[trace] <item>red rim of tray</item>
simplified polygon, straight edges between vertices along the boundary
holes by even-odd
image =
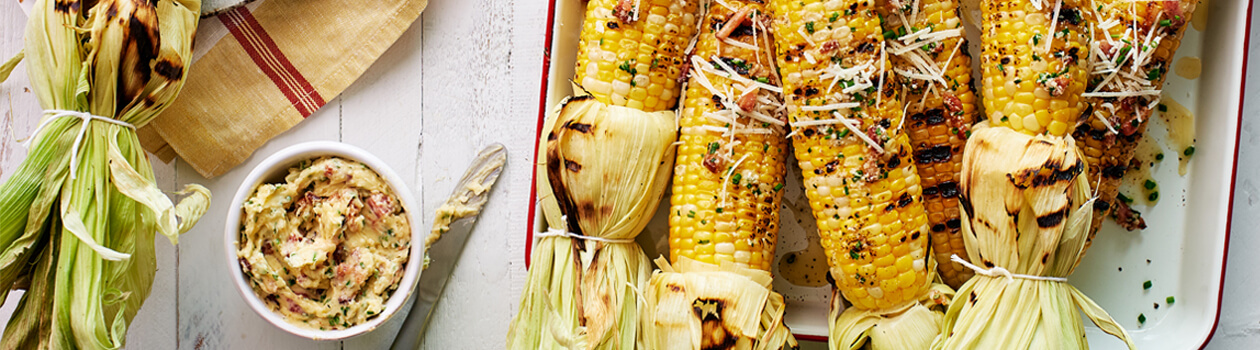
[[[1252,21],[1252,8],[1254,4],[1249,1],[1246,9],[1241,76],[1236,129],[1228,210],[1227,215],[1225,237],[1215,315],[1211,329],[1199,348],[1204,349],[1214,336],[1218,327],[1222,307],[1226,268],[1228,262],[1229,246],[1234,208],[1234,201],[1241,130],[1249,54],[1250,32]],[[541,133],[548,109],[547,98],[550,74],[551,52],[553,41],[556,0],[549,0],[548,5],[539,101],[538,118],[535,134],[534,155],[532,159],[537,160]],[[534,226],[537,204],[537,172],[531,166],[531,177],[527,229],[525,251],[525,264],[527,270],[531,262]],[[824,336],[793,334],[800,340],[827,342],[828,338]]]
[[[1212,327],[1199,349],[1204,349],[1214,336],[1218,328],[1221,314],[1225,284],[1226,269],[1228,261],[1230,236],[1232,232],[1232,222],[1234,211],[1234,200],[1237,177],[1238,157],[1240,149],[1240,140],[1242,127],[1243,109],[1246,93],[1245,93],[1247,70],[1249,58],[1249,48],[1252,19],[1252,12],[1253,2],[1247,1],[1244,35],[1240,85],[1239,90],[1237,121],[1232,169],[1232,174],[1230,182],[1229,206],[1227,214],[1224,248],[1222,259],[1220,284],[1218,290],[1216,312]]]

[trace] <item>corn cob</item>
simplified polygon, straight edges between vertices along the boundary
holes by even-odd
[[[696,32],[698,1],[678,0],[591,0],[588,4],[579,43],[575,82],[601,102],[652,112],[673,109],[677,103],[686,60],[686,50]]]
[[[1065,280],[1078,265],[1085,248],[1091,208],[1089,182],[1083,177],[1084,161],[1071,138],[1047,135],[1029,135],[1004,127],[986,127],[987,121],[977,125],[964,154],[959,200],[964,208],[963,235],[972,261],[988,273],[980,273],[958,289],[956,302],[950,304],[940,334],[930,349],[1088,349],[1082,315],[1087,317],[1104,332],[1119,338],[1131,349],[1136,349],[1125,330],[1100,307]],[[996,268],[1003,268],[1006,272],[995,273]]]
[[[756,4],[747,4],[741,18],[731,18],[738,14],[722,5],[713,3],[696,45],[692,72],[680,119],[680,144],[675,167],[670,218],[670,256],[672,261],[685,257],[712,264],[728,261],[747,267],[770,271],[778,230],[778,217],[786,165],[785,118],[780,111],[782,105],[767,27],[763,22],[769,19]],[[717,36],[728,26],[736,29],[725,40],[741,45],[724,44]],[[731,1],[732,6],[743,5],[738,1]],[[760,38],[754,41],[754,30]]]
[[[730,0],[711,4],[703,20],[693,56],[689,57],[691,71],[679,122],[681,134],[675,166],[670,216],[670,261],[658,260],[661,271],[654,274],[645,293],[643,345],[652,349],[709,349],[725,344],[742,349],[796,347],[796,342],[782,322],[786,304],[781,294],[771,291],[771,275],[786,168],[786,124],[769,31],[769,19],[759,1]]]
[[[1089,45],[1083,10],[1078,6],[1089,6],[1078,0],[1034,0],[1000,1],[986,0],[983,4],[983,52],[981,56],[983,99],[985,110],[994,126],[1005,126],[1027,134],[1048,134],[1054,136],[1064,136],[1070,134],[1078,118],[1087,106],[1081,95],[1085,89],[1088,71]]]
[[[1198,1],[1188,0],[1161,2],[1134,2],[1114,0],[1095,1],[1098,7],[1091,9],[1089,19],[1096,28],[1091,47],[1094,70],[1085,96],[1090,109],[1074,133],[1089,166],[1088,179],[1097,186],[1098,199],[1095,203],[1090,239],[1096,234],[1104,218],[1111,212],[1116,212],[1119,224],[1130,230],[1145,228],[1138,214],[1115,200],[1121,178],[1134,155],[1135,148],[1160,100],[1160,90],[1169,72],[1173,56],[1179,45]]]
[[[932,234],[931,241],[940,276],[945,283],[956,288],[973,275],[973,271],[949,260],[952,255],[967,256],[960,229],[957,185],[963,151],[976,111],[971,64],[957,0],[923,0],[917,3],[902,2],[903,6],[887,6],[880,8],[884,20],[884,36],[888,41],[893,67],[898,72],[897,85],[902,89],[910,118],[907,128],[922,186]]]
[[[867,331],[883,320],[892,311],[920,306],[930,289],[935,267],[929,256],[928,226],[919,179],[912,159],[908,137],[902,132],[903,110],[889,77],[892,71],[885,49],[880,20],[872,0],[826,1],[775,0],[770,2],[774,13],[777,57],[793,129],[792,143],[804,178],[803,182],[838,291],[854,306],[837,316],[833,307],[831,348],[847,348],[871,336],[871,343],[880,343],[879,337],[898,338],[915,345],[907,348],[924,348],[936,334],[933,327],[897,335]],[[930,320],[940,315],[911,313]]]

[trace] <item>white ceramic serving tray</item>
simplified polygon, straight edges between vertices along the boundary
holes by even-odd
[[[1159,143],[1168,158],[1152,167],[1151,175],[1159,185],[1160,199],[1154,206],[1137,205],[1149,227],[1141,232],[1127,232],[1108,220],[1070,281],[1108,311],[1129,333],[1140,349],[1185,349],[1202,347],[1215,330],[1219,316],[1224,267],[1227,252],[1241,110],[1246,43],[1250,17],[1249,0],[1202,0],[1199,10],[1210,16],[1201,30],[1190,28],[1173,62],[1189,57],[1202,59],[1200,78],[1190,79],[1171,73],[1164,89],[1165,99],[1173,99],[1195,114],[1196,150],[1185,176],[1179,175],[1176,155],[1182,152],[1166,140],[1168,128],[1162,118],[1154,117],[1146,135]],[[799,339],[826,340],[830,286],[815,287],[797,286],[781,278],[780,260],[787,254],[818,246],[815,226],[800,188],[799,171],[790,165],[781,218],[781,231],[774,268],[774,288],[785,296],[790,305],[785,320]],[[551,0],[538,126],[559,101],[573,92],[569,80],[574,74],[576,51],[586,1],[579,0]],[[650,258],[666,252],[668,195],[639,241]],[[1124,344],[1087,323],[1087,332],[1091,347],[1098,349],[1122,349]],[[542,216],[530,209],[531,235],[544,227]],[[977,30],[970,30],[971,41],[978,41]],[[1153,281],[1150,290],[1143,289],[1144,281]],[[1171,295],[1176,301],[1169,306],[1164,300]],[[1139,314],[1146,317],[1145,324],[1139,324]]]

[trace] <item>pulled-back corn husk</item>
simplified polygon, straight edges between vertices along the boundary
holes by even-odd
[[[662,197],[672,168],[677,127],[673,111],[647,113],[629,108],[606,105],[586,95],[563,101],[545,124],[540,142],[537,186],[544,214],[551,229],[587,236],[626,242],[607,242],[555,236],[539,238],[535,246],[519,311],[508,333],[508,349],[637,349],[639,303],[636,292],[645,285],[651,269],[651,263],[638,245],[632,241],[646,226]]]
[[[929,258],[927,269],[935,282],[930,285],[928,291],[919,300],[886,310],[867,310],[856,308],[845,308],[840,304],[843,299],[837,289],[833,289],[832,303],[829,314],[829,349],[859,349],[910,350],[925,349],[930,346],[937,336],[943,319],[943,311],[955,293],[950,287],[942,283],[936,273],[936,260]]]
[[[5,329],[0,348],[114,349],[123,347],[127,328],[149,293],[156,269],[153,239],[160,232],[174,242],[198,220],[208,207],[210,194],[203,186],[190,185],[178,194],[191,194],[176,205],[156,187],[152,167],[132,127],[141,127],[165,109],[183,87],[200,7],[200,0],[37,0],[26,28],[24,53],[0,68],[0,77],[6,77],[18,59],[26,58],[28,76],[46,117],[31,142],[28,155],[13,175],[0,186],[0,298],[6,298],[10,289],[23,287],[27,289]]]
[[[1014,274],[1035,276],[1066,277],[1073,272],[1084,249],[1092,213],[1092,201],[1088,180],[1081,176],[1086,166],[1071,137],[1031,136],[1003,127],[988,127],[986,122],[979,125],[968,142],[963,162],[960,201],[964,209],[962,227],[970,261],[982,268],[1002,267]],[[946,314],[940,336],[931,348],[938,349],[1088,349],[1079,309],[1104,331],[1121,339],[1133,350],[1134,346],[1125,331],[1104,310],[1067,282],[976,275],[959,289]]]
[[[783,322],[786,305],[782,295],[771,290],[773,276],[767,271],[740,266],[730,262],[714,265],[683,257],[671,264],[662,257],[655,260],[661,270],[654,272],[644,293],[646,303],[641,313],[643,328],[642,337],[645,348],[663,350],[672,349],[685,350],[721,348],[730,349],[777,349],[798,347],[797,342]]]

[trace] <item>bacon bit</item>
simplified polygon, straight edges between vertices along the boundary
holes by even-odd
[[[947,108],[947,111],[952,112],[961,112],[964,107],[962,101],[952,92],[945,92],[941,94],[943,102]]]
[[[716,153],[712,153],[705,156],[701,164],[707,169],[713,173],[720,173],[722,169],[724,161]]]
[[[1112,216],[1119,225],[1130,231],[1145,229],[1146,225],[1144,220],[1141,216],[1141,213],[1134,210],[1126,203],[1119,200],[1115,200],[1111,203],[1116,207],[1112,212]]]
[[[323,199],[312,192],[305,192],[301,198],[295,203],[295,208],[294,212],[299,216],[306,216],[312,209],[315,203]]]
[[[1047,90],[1051,96],[1057,97],[1062,95],[1066,92],[1066,88],[1070,85],[1071,81],[1070,77],[1065,75],[1055,78],[1046,80],[1043,85]]]
[[[365,265],[361,266],[362,257],[359,249],[355,249],[343,262],[336,267],[333,282],[333,288],[336,293],[338,302],[342,304],[352,301],[361,292],[361,287],[368,277],[367,269]]]
[[[716,35],[718,40],[726,39],[732,33],[748,18],[753,8],[749,7],[742,8],[731,17],[727,21],[721,29]]]
[[[389,214],[394,212],[394,203],[390,200],[388,196],[377,191],[370,196],[367,202],[367,206],[375,216],[377,220],[383,218]]]
[[[833,40],[828,41],[823,43],[820,49],[820,53],[825,54],[830,54],[838,49],[839,45],[837,41]]]
[[[880,132],[881,128],[877,125],[872,125],[866,130],[866,134],[870,139],[882,144],[884,140],[883,133]],[[874,147],[869,147],[867,148],[877,156],[881,155],[883,154],[878,152]]]
[[[1178,1],[1172,0],[1158,1],[1162,6],[1162,15],[1160,14],[1161,10],[1152,5],[1146,12],[1146,24],[1151,25],[1158,25],[1156,18],[1166,19],[1176,24],[1184,23],[1187,18],[1177,19],[1178,16],[1182,16],[1184,14],[1184,10]]]
[[[887,5],[887,9],[891,11],[902,11],[904,10],[904,6],[901,2],[900,0],[888,0],[886,4]]]
[[[252,265],[244,258],[239,258],[238,260],[244,271],[251,271],[252,269]],[[264,252],[266,254],[270,254],[265,252]]]
[[[737,103],[740,108],[745,111],[752,111],[757,105],[757,96],[760,88],[755,87],[751,90],[740,97]]]
[[[1130,136],[1134,134],[1137,130],[1137,126],[1131,121],[1126,121],[1119,123],[1121,124],[1120,133],[1126,136]]]
[[[622,22],[628,24],[633,22],[634,18],[634,13],[637,9],[634,8],[634,0],[620,0],[617,5],[613,9],[613,15]]]
[[[868,156],[862,166],[863,179],[868,182],[874,182],[879,180],[880,176],[880,168],[878,164],[878,160],[880,156],[873,148],[868,148]]]
[[[1110,42],[1106,41],[1100,41],[1099,47],[1102,52],[1107,56],[1113,56],[1115,52],[1116,47],[1111,44]]]
[[[334,170],[331,166],[327,166],[324,172],[324,176],[329,179],[332,179],[334,174]]]
[[[1115,133],[1107,132],[1103,139],[1103,148],[1109,148],[1115,145],[1117,139],[1117,135]]]
[[[347,208],[345,215],[345,222],[349,222],[354,221],[354,219],[358,217],[363,206],[363,202],[356,197],[348,203]]]
[[[303,309],[296,302],[290,298],[286,298],[287,301],[289,305],[289,311],[295,313],[304,313]]]

